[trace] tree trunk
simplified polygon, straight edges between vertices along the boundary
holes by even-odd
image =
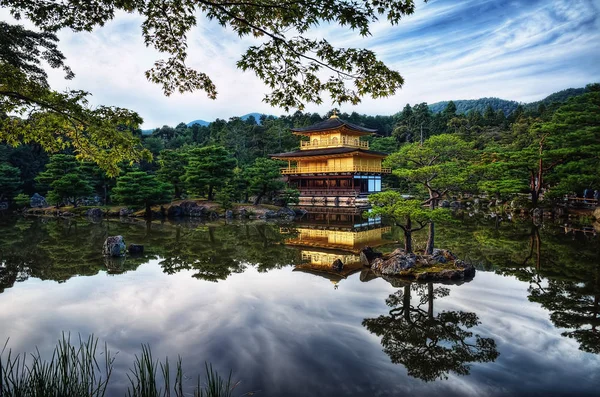
[[[536,226],[534,226],[534,236],[536,244],[536,269],[539,271],[541,268],[541,239],[539,231],[539,228]]]
[[[430,255],[432,255],[434,247],[435,231],[435,226],[433,221],[429,221],[428,233],[428,237],[425,254]],[[432,199],[430,202],[430,206],[431,210],[435,210],[435,209],[437,205],[437,199]],[[433,194],[434,193],[430,192],[430,197],[433,198]]]
[[[152,211],[151,206],[149,202],[146,202],[145,207],[145,218],[147,219],[151,219],[152,217]]]
[[[425,253],[428,255],[432,255],[434,247],[435,228],[434,224],[435,223],[431,221],[429,222],[428,233],[428,238],[427,242],[426,251]]]
[[[265,192],[263,189],[257,196],[254,202],[254,205],[259,205],[261,200],[265,193]]]
[[[213,199],[213,185],[211,184],[210,186],[209,184],[208,195],[207,199],[210,201],[214,200]]]
[[[429,320],[433,320],[434,297],[434,291],[433,282],[429,282],[428,285],[428,318]]]
[[[407,253],[411,253],[413,252],[412,243],[412,222],[410,216],[406,216],[406,223],[404,229],[404,240],[405,252]]]
[[[411,293],[410,289],[410,285],[404,287],[403,301],[404,315],[405,320],[408,322],[410,321],[410,308],[411,310],[410,303],[411,297],[410,293]]]

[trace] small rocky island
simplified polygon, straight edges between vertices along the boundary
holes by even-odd
[[[388,254],[384,254],[374,251],[371,247],[366,247],[360,253],[361,261],[364,266],[370,267],[373,272],[379,276],[391,276],[417,280],[418,281],[436,281],[472,279],[475,275],[475,270],[474,266],[459,259],[450,251],[445,249],[434,249],[431,255],[416,253],[408,253],[402,249],[398,249]]]

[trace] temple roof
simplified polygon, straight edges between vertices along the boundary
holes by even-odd
[[[294,133],[303,134],[303,133],[316,132],[331,130],[344,126],[349,129],[357,132],[369,134],[375,133],[377,130],[363,127],[350,123],[341,119],[337,117],[330,117],[329,119],[322,121],[307,127],[297,128],[293,128],[291,129]]]
[[[379,156],[383,156],[384,157],[388,155],[387,153],[362,149],[358,148],[346,147],[336,147],[332,148],[328,148],[307,150],[298,150],[291,152],[272,154],[269,155],[270,157],[279,158],[311,157],[315,156],[332,155],[351,153],[355,152]]]

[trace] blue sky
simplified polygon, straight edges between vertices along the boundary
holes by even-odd
[[[400,110],[406,103],[433,102],[452,99],[468,99],[491,96],[526,102],[538,100],[555,91],[600,81],[600,0],[463,0],[431,0],[427,3],[418,2],[416,12],[396,26],[391,26],[382,21],[373,26],[371,37],[363,38],[354,32],[330,25],[319,26],[309,34],[314,37],[323,37],[340,46],[366,47],[373,50],[389,65],[400,72],[405,79],[405,86],[393,97],[375,100],[367,98],[357,106],[343,105],[342,111],[372,114],[392,114]],[[268,106],[261,101],[267,90],[252,72],[243,72],[235,68],[236,62],[254,39],[239,39],[236,35],[212,22],[199,18],[199,26],[190,33],[189,62],[191,66],[208,73],[216,83],[219,95],[216,101],[210,100],[202,92],[164,97],[159,87],[147,82],[142,73],[161,55],[143,45],[140,27],[142,20],[139,16],[122,13],[105,26],[90,33],[60,32],[61,47],[76,74],[76,79],[67,82],[56,72],[51,73],[51,83],[57,88],[85,89],[93,93],[91,103],[120,106],[136,110],[145,119],[144,128],[200,119],[210,120],[255,112],[282,115],[282,110]],[[333,107],[329,100],[322,105],[309,105],[306,110],[323,113]],[[3,9],[0,15],[7,17]]]

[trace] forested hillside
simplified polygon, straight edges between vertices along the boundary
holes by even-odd
[[[491,106],[494,111],[501,110],[507,115],[513,112],[518,107],[519,103],[515,101],[502,99],[493,97],[487,98],[482,98],[470,100],[451,100],[456,106],[458,114],[465,114],[471,111],[475,111],[484,112],[487,107]],[[429,105],[430,110],[434,113],[439,113],[443,111],[450,101],[442,101]]]
[[[516,110],[520,103],[512,100],[507,100],[494,97],[468,100],[452,100],[456,107],[458,114],[466,114],[471,111],[475,111],[484,112],[489,105],[495,111],[502,110],[506,116]],[[541,100],[529,103],[524,103],[520,104],[526,109],[531,110],[536,110],[540,105],[549,106],[566,102],[569,98],[583,94],[586,88],[570,88],[552,94]],[[439,113],[443,111],[450,101],[442,101],[428,105],[430,109],[433,113]]]
[[[308,126],[329,117],[331,112],[323,115],[297,112],[289,116],[263,116],[259,119],[234,117],[227,120],[218,119],[206,126],[181,123],[174,127],[164,126],[144,136],[139,129],[136,134],[140,147],[150,151],[154,159],[136,164],[121,164],[121,175],[114,179],[106,176],[94,163],[80,163],[70,151],[47,154],[38,145],[26,144],[15,147],[0,143],[0,201],[11,205],[26,203],[32,194],[41,193],[54,204],[77,204],[91,201],[141,206],[182,197],[207,197],[225,203],[244,201],[253,196],[259,201],[265,198],[290,197],[279,177],[280,162],[268,159],[270,154],[294,150],[299,147],[300,137],[292,134],[290,128]],[[352,123],[378,130],[378,134],[368,138],[371,150],[395,153],[411,144],[420,144],[430,138],[446,134],[467,143],[474,152],[469,183],[462,191],[479,192],[505,197],[519,193],[531,193],[533,188],[543,190],[535,182],[542,179],[546,192],[552,187],[552,197],[600,185],[600,162],[596,159],[600,148],[599,116],[600,85],[592,84],[583,90],[567,90],[551,96],[537,106],[517,106],[507,117],[503,109],[494,109],[491,101],[483,111],[473,110],[463,115],[453,101],[448,102],[443,110],[435,114],[426,103],[406,107],[393,116],[374,116],[340,113],[339,117]],[[548,175],[536,176],[541,145],[548,160]],[[390,176],[385,181],[388,187],[406,187],[401,178]],[[571,97],[563,105],[555,101]]]

